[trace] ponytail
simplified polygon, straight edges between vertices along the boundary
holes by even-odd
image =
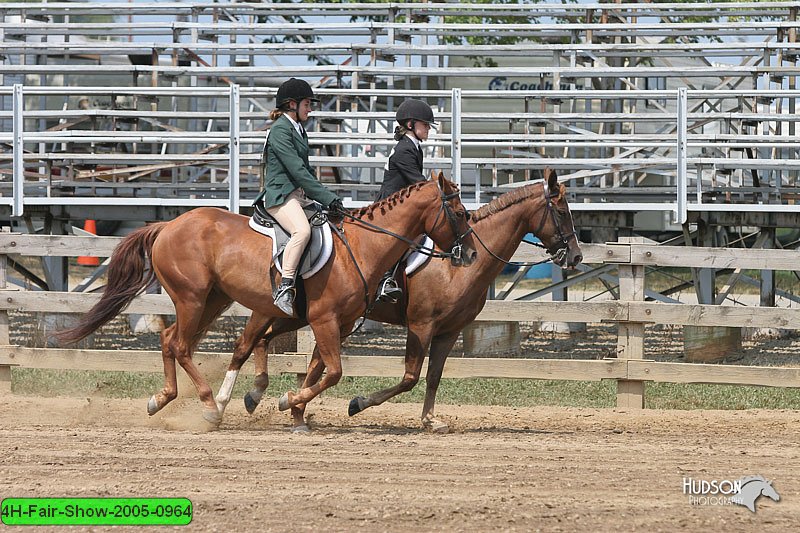
[[[394,138],[396,141],[400,141],[405,135],[409,130],[409,129],[404,126],[400,125],[399,125],[395,127],[394,134]]]
[[[279,108],[276,108],[271,111],[269,115],[269,120],[273,121],[277,120],[280,116],[284,114],[284,110]]]

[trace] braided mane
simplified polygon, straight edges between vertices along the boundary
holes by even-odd
[[[404,199],[410,196],[412,192],[421,188],[430,181],[426,180],[415,183],[404,188],[379,201],[351,212],[351,215],[358,218],[369,217],[371,220],[374,216],[374,210],[379,209],[383,212],[404,201]]]
[[[535,194],[541,194],[541,191],[536,189],[538,184],[531,184],[515,189],[496,198],[473,212],[471,218],[473,223],[488,217],[509,207],[525,200]]]

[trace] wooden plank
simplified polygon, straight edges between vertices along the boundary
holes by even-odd
[[[662,324],[704,326],[755,327],[771,327],[789,329],[800,329],[800,312],[796,309],[741,306],[727,306],[688,304],[679,304],[644,302],[629,302],[629,320]]]
[[[597,264],[607,262],[620,262],[625,263],[630,262],[630,247],[627,245],[619,245],[614,243],[602,244],[595,244],[581,243],[580,247],[584,258],[582,263],[591,264]],[[548,258],[547,253],[541,249],[526,245],[521,245],[513,255],[510,261],[523,262],[530,262],[541,261]]]
[[[762,367],[731,365],[715,365],[680,363],[671,363],[648,361],[628,361],[628,374],[629,378],[658,382],[681,383],[700,383],[746,385],[752,385],[778,387],[800,387],[800,368]]]
[[[626,372],[624,362],[616,359],[598,360],[533,359],[482,359],[448,358],[444,371],[443,376],[450,378],[516,378],[562,380],[597,381],[604,379],[617,379],[625,376]]]
[[[0,290],[0,310],[16,310],[32,312],[41,312],[82,313],[87,311],[102,298],[100,293],[81,293],[5,290]],[[174,315],[174,307],[168,295],[164,294],[144,294],[135,298],[128,308],[119,314],[151,314]],[[224,312],[224,316],[250,316],[252,311],[237,303]]]
[[[47,349],[42,349],[14,346],[0,347],[0,365],[18,365],[23,368],[74,370],[121,371],[134,372],[163,372],[161,351],[120,350]],[[307,370],[307,356],[303,354],[284,354],[282,355],[270,355],[269,362],[270,373],[293,373]],[[231,353],[199,352],[192,357],[202,371],[203,365],[224,369],[230,361]],[[249,360],[243,369],[247,373],[253,373],[253,363]]]
[[[755,249],[661,246],[632,244],[631,249],[631,263],[652,266],[675,266],[713,268],[719,269],[726,268],[735,268],[777,270],[796,270],[800,257],[800,250]]]
[[[109,257],[121,238],[117,237],[39,235],[15,234],[0,234],[0,253],[13,254],[19,254],[29,256],[69,256],[92,255],[100,257]]]
[[[489,359],[475,358],[448,358],[442,377],[451,378],[511,378],[595,381],[624,377],[626,369],[624,362],[615,359],[601,360],[520,359],[496,358]],[[343,374],[351,376],[392,377],[401,378],[404,371],[404,362],[403,357],[342,356]],[[422,369],[422,376],[427,370],[427,361]]]
[[[616,321],[627,319],[627,306],[622,303],[613,301],[605,302],[579,302],[575,301],[561,302],[534,301],[530,302],[520,301],[510,301],[488,300],[476,320],[535,322],[556,320],[566,322],[580,322],[587,323],[608,320]]]

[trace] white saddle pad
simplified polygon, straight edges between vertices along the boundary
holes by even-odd
[[[318,272],[327,262],[331,256],[333,245],[333,240],[330,224],[326,223],[318,227],[312,226],[311,242],[309,242],[308,247],[313,250],[318,248],[320,251],[317,257],[311,257],[312,254],[308,254],[301,263],[298,269],[300,276],[305,279],[309,278]],[[262,226],[256,223],[251,216],[249,222],[249,226],[254,230],[269,237],[272,242],[272,256],[276,267],[282,275],[281,257],[278,256],[277,241],[273,228]]]
[[[419,252],[417,250],[408,252],[407,257],[407,262],[405,270],[406,275],[410,275],[425,265],[431,258],[430,256]],[[428,251],[433,251],[435,245],[431,238],[426,235],[424,235],[421,241],[421,244],[424,249]]]

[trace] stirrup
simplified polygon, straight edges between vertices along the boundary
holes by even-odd
[[[383,280],[378,300],[389,303],[397,303],[402,294],[402,290],[397,285],[393,277],[388,277]]]
[[[296,291],[294,283],[290,283],[282,282],[277,291],[274,297],[274,305],[280,309],[281,311],[290,316],[294,316],[294,309],[293,305],[295,300]]]

